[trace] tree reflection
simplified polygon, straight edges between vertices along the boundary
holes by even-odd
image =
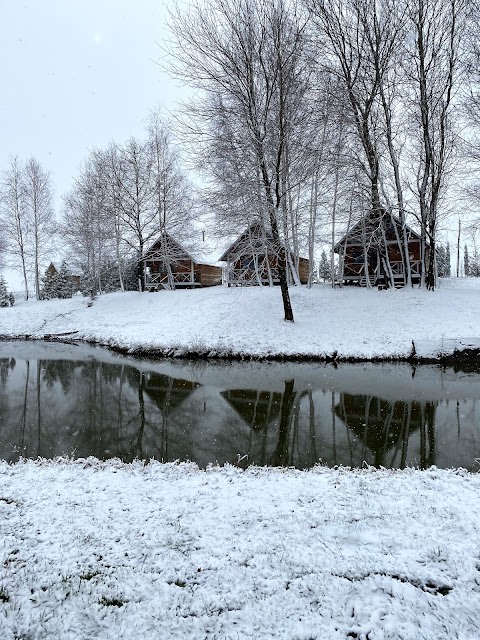
[[[290,375],[280,383],[272,381],[272,366],[265,369],[265,383],[256,388],[233,384],[239,378],[234,366],[219,368],[218,384],[202,384],[188,377],[202,379],[202,371],[178,365],[181,375],[167,375],[159,365],[157,371],[137,367],[131,362],[103,362],[93,358],[86,360],[50,360],[43,358],[28,360],[0,359],[0,458],[14,461],[21,455],[29,457],[67,455],[82,457],[92,455],[101,459],[118,457],[125,461],[154,458],[164,461],[193,460],[204,466],[211,462],[283,466],[310,467],[319,462],[330,465],[360,466],[364,463],[385,467],[414,465],[424,468],[448,458],[445,442],[453,434],[450,445],[459,462],[470,469],[474,457],[479,457],[478,428],[480,418],[474,399],[458,402],[423,400],[388,400],[372,395],[348,393],[326,384],[324,388],[313,388]],[[279,365],[278,370],[284,375],[286,370]],[[441,420],[436,426],[439,407]],[[405,377],[412,378],[409,369]]]
[[[0,358],[0,382],[3,389],[5,388],[10,371],[11,373],[15,369],[16,363],[15,358]]]
[[[408,446],[410,437],[418,430],[420,438],[420,454],[419,467],[425,468],[435,463],[435,422],[436,402],[404,401],[390,401],[372,396],[341,393],[339,402],[334,408],[334,412],[355,435],[356,442],[360,443],[362,460],[369,461],[376,466],[395,466],[395,461],[399,459],[398,466],[404,469],[407,463]],[[350,441],[350,448],[354,448],[355,444]],[[373,461],[369,453],[373,455]]]

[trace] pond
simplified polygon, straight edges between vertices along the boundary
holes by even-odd
[[[359,467],[366,464],[390,468],[417,467],[462,467],[474,471],[480,470],[480,374],[459,372],[426,365],[414,367],[406,364],[330,364],[180,361],[149,361],[119,356],[107,350],[81,345],[3,341],[0,345],[0,458],[12,462],[22,457],[93,456],[102,459],[117,457],[125,461],[154,458],[163,461],[194,461],[202,468],[211,463],[246,465],[292,466],[303,469],[318,464]]]

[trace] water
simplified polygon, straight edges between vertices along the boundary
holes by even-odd
[[[119,356],[98,348],[42,343],[0,342],[0,458],[14,462],[21,457],[94,456],[103,459],[118,457],[125,461],[154,458],[161,461],[192,460],[202,467],[212,463],[252,464],[308,468],[318,463],[359,467],[365,464],[389,467],[463,467],[477,472],[480,468],[480,374],[456,372],[432,366],[413,367],[403,364],[342,364],[337,367],[322,364],[143,361]]]

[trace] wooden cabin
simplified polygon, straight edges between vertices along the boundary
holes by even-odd
[[[347,232],[335,246],[333,251],[340,256],[339,275],[339,284],[348,285],[367,286],[367,277],[371,286],[379,286],[385,283],[385,267],[382,263],[382,252],[386,241],[388,260],[394,278],[395,286],[403,286],[405,279],[401,248],[403,233],[400,221],[396,217],[386,214],[382,217],[375,219],[371,216],[365,216]],[[421,236],[407,226],[406,228],[412,283],[419,284],[421,277]]]
[[[153,291],[163,289],[191,288],[212,286],[222,284],[222,268],[217,266],[198,261],[167,233],[163,233],[154,243],[146,253],[143,260],[144,264],[144,280],[145,290]]]
[[[219,261],[227,263],[225,277],[228,286],[242,286],[275,285],[279,285],[278,264],[278,253],[271,234],[267,232],[264,226],[258,222],[249,226],[228,248],[221,257]],[[305,258],[300,258],[298,266],[299,277],[302,284],[307,284],[309,273],[309,260]]]

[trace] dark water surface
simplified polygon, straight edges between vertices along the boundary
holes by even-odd
[[[412,367],[405,364],[342,364],[337,367],[321,364],[142,361],[116,355],[98,348],[42,343],[0,342],[0,459],[15,461],[21,457],[94,456],[103,459],[118,457],[125,461],[154,458],[161,461],[192,460],[202,467],[212,463],[252,464],[308,468],[316,464],[358,466],[365,464],[393,467],[463,467],[477,472],[480,468],[480,373],[460,373],[431,366]]]

